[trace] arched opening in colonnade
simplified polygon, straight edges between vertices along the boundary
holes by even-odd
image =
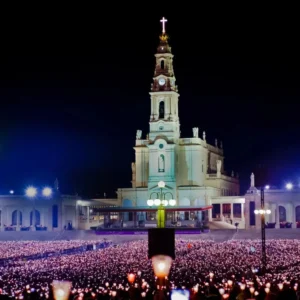
[[[22,212],[18,210],[14,210],[12,213],[12,221],[11,225],[13,226],[22,225]]]
[[[279,206],[279,221],[280,223],[288,221],[286,219],[286,208],[283,206]]]
[[[30,212],[30,226],[32,226],[34,222],[34,225],[34,226],[41,225],[40,220],[40,212],[37,210],[35,210],[35,220],[33,220],[33,211]]]

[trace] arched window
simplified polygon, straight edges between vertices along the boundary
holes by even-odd
[[[159,104],[159,119],[163,119],[164,117],[164,109],[165,111],[164,105],[164,101],[161,101]]]
[[[22,213],[21,211],[15,210],[14,212],[13,210],[12,217],[12,224],[10,225],[15,226],[17,226],[18,222],[20,226],[21,224],[22,226]],[[18,221],[19,218],[19,223]]]
[[[164,65],[164,60],[161,60],[160,66],[161,64],[161,69],[164,69],[165,63]]]
[[[30,212],[30,225],[34,225],[34,226],[38,225],[42,225],[40,223],[40,212],[37,210],[35,210],[35,220],[33,220],[33,211]]]
[[[286,211],[285,207],[281,206],[279,206],[279,222],[286,222]]]
[[[161,154],[158,159],[158,172],[164,172],[165,170],[165,159],[163,154]]]

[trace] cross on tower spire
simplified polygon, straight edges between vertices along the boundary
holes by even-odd
[[[167,21],[168,20],[163,17],[160,21],[162,24],[162,33],[165,34],[165,24]]]

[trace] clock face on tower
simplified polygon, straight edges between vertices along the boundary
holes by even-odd
[[[165,79],[164,78],[160,78],[158,82],[159,82],[159,86],[160,84],[161,86],[165,84]]]

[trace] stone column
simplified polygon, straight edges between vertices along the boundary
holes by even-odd
[[[21,211],[17,210],[17,223],[16,230],[19,231],[20,231],[20,212]]]
[[[241,218],[243,223],[245,220],[245,215],[244,208],[245,210],[244,206],[244,203],[241,203]]]
[[[220,203],[220,218],[222,222],[223,220],[223,203]]]
[[[135,229],[137,226],[137,212],[133,212],[133,220],[134,224],[133,225]]]
[[[202,219],[202,211],[198,211],[197,213],[197,217],[198,221],[200,221],[201,223]]]
[[[231,210],[230,217],[233,222],[234,217],[233,210],[233,203],[231,203]]]
[[[48,209],[47,222],[47,231],[53,231],[53,206],[52,203]]]
[[[275,228],[280,228],[279,215],[279,206],[277,202],[276,205],[276,220],[275,218],[276,222]]]
[[[296,228],[296,215],[295,208],[296,210],[294,203],[291,203],[290,208],[291,206],[291,216],[292,228]]]
[[[212,220],[212,209],[209,209],[208,214],[208,221],[211,222]]]
[[[78,207],[76,203],[75,205],[75,218],[73,226],[74,229],[78,229],[78,214],[79,216],[78,211]]]
[[[89,230],[90,228],[90,207],[88,206],[86,206],[87,213],[87,217],[86,230]]]

